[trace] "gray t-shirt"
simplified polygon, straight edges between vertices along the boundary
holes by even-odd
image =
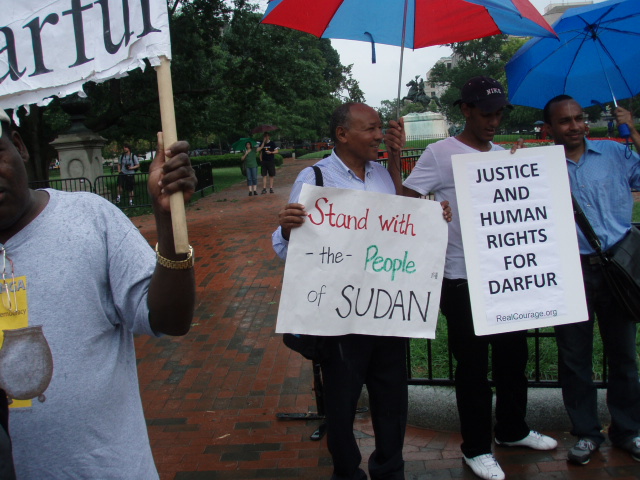
[[[448,243],[444,271],[444,277],[450,279],[467,278],[461,234],[459,214],[454,182],[451,156],[457,154],[478,153],[478,151],[461,142],[454,137],[449,137],[428,146],[422,154],[408,178],[404,181],[403,185],[423,195],[434,192],[436,201],[449,201],[452,212],[452,221],[448,223]],[[500,146],[492,144],[491,151],[504,150]]]
[[[120,158],[121,172],[128,175],[136,174],[136,169],[129,168],[139,164],[139,160],[137,156],[133,154],[123,154]]]
[[[115,207],[97,195],[86,193],[67,193],[48,189],[49,204],[40,215],[5,244],[7,255],[14,261],[16,278],[25,277],[27,300],[28,315],[29,325],[42,325],[53,354],[53,376],[43,404],[34,398],[31,407],[10,409],[10,428],[18,477],[22,480],[35,480],[69,478],[100,479],[158,479],[152,456],[139,393],[133,333],[154,335],[148,321],[147,291],[155,263],[154,251],[128,219]]]

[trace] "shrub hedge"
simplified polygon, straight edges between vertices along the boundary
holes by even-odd
[[[309,150],[305,149],[280,149],[279,152],[284,158],[288,158],[293,156],[294,152],[297,159],[304,155],[309,153]]]
[[[192,166],[204,163],[212,163],[212,169],[228,167],[239,167],[242,156],[239,152],[234,154],[214,155],[205,155],[190,158]],[[144,173],[148,173],[151,162],[150,160],[140,161],[140,171]],[[276,166],[281,166],[283,163],[283,156],[280,154],[275,154],[275,160]]]

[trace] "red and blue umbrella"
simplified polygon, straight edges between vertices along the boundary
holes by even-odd
[[[321,38],[347,39],[399,46],[415,49],[429,46],[470,40],[502,33],[520,36],[542,36],[555,37],[554,32],[537,10],[528,0],[406,0],[272,0],[269,4],[261,23],[278,25],[310,33]]]
[[[375,43],[401,46],[398,94],[399,99],[402,71],[402,60],[404,47],[415,49],[429,46],[470,40],[503,33],[520,36],[556,37],[552,29],[529,0],[271,0],[261,22],[267,24],[278,25],[310,33],[320,38],[349,39],[372,43],[372,60],[375,64]]]

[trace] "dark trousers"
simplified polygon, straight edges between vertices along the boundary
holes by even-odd
[[[517,441],[527,436],[530,430],[525,420],[527,401],[527,382],[525,371],[528,355],[526,335],[525,331],[483,336],[476,336],[474,331],[467,279],[444,279],[440,307],[447,320],[449,347],[457,363],[455,374],[456,395],[463,442],[461,448],[464,455],[469,458],[492,452],[492,392],[488,378],[488,370],[489,346],[491,346],[492,377],[496,388],[496,413],[495,436],[502,441]]]
[[[368,462],[371,479],[404,480],[404,464],[402,453],[407,417],[408,400],[406,362],[406,338],[359,335],[345,335],[323,339],[320,362],[323,378],[328,447],[335,465],[332,480],[358,480],[368,478],[359,466],[362,458],[352,430],[358,401],[363,385],[367,386],[369,396],[371,416],[375,437],[375,449]]]
[[[11,441],[8,432],[8,404],[6,394],[4,390],[0,389],[0,480],[15,480],[15,474],[12,456],[12,450]]]
[[[609,429],[609,436],[613,444],[619,444],[639,434],[640,426],[640,384],[638,378],[636,343],[637,324],[632,322],[629,317],[618,305],[613,298],[599,265],[591,265],[583,258],[583,273],[589,317],[588,321],[555,327],[559,356],[559,375],[565,407],[572,423],[572,434],[580,438],[587,437],[600,445],[604,440],[597,412],[597,392],[592,380],[592,364],[594,315],[597,319],[608,363],[608,377],[607,404],[611,417],[611,425]]]

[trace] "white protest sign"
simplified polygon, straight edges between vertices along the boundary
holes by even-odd
[[[277,323],[276,332],[332,336],[353,333],[388,336],[434,338],[437,320],[448,231],[439,202],[378,193],[305,185],[302,189],[299,202],[305,205],[308,215],[303,225],[292,230],[288,250]]]
[[[78,0],[0,0],[0,9],[3,13],[0,28],[0,108],[11,108],[32,103],[45,104],[52,95],[62,97],[82,90],[82,84],[88,81],[98,82],[126,75],[127,71],[139,67],[144,68],[144,58],[148,59],[153,66],[159,65],[159,56],[171,57],[167,4],[165,0],[102,0],[94,2],[82,2]]]
[[[571,323],[587,320],[587,310],[564,150],[562,146],[519,149],[515,154],[505,151],[458,155],[452,157],[467,272],[476,335],[483,335]]]

